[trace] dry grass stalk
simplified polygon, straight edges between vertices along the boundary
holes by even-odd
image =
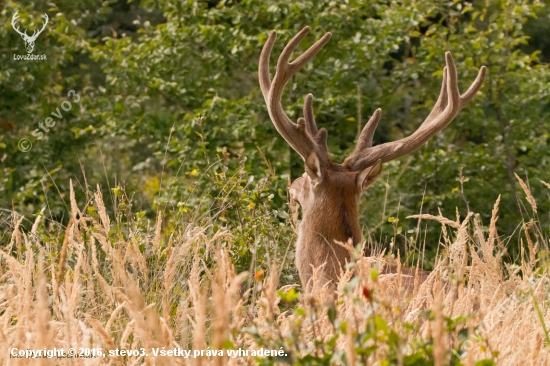
[[[425,219],[437,221],[444,225],[447,225],[453,228],[458,229],[460,228],[460,224],[457,220],[456,222],[448,219],[440,215],[436,216],[428,214],[421,214],[417,215],[411,215],[406,217],[409,219]]]
[[[94,194],[95,200],[95,202],[99,216],[101,220],[105,234],[108,235],[110,230],[110,220],[105,207],[103,200],[103,198],[99,184],[97,186],[97,190]]]
[[[46,209],[46,207],[43,207],[40,211],[35,220],[31,229],[31,233],[34,237],[36,234],[36,232],[42,220],[42,218]],[[37,240],[35,243],[39,246],[40,246],[40,244]]]
[[[501,198],[501,195],[499,195],[494,205],[492,212],[490,223],[489,232],[489,236],[487,242],[488,246],[492,248],[494,248],[494,241],[498,236],[496,226],[496,224],[498,220],[498,216],[497,216]]]
[[[444,312],[443,295],[441,289],[438,289],[434,306],[433,310],[435,315],[435,321],[432,329],[433,339],[434,347],[433,345],[434,365],[437,366],[445,366],[446,350],[446,342],[445,338],[444,321],[444,317],[443,310]]]
[[[162,236],[162,211],[159,211],[158,214],[155,228],[155,232],[153,242],[153,250],[157,252],[160,248],[160,244]]]
[[[37,334],[37,341],[36,345],[38,349],[43,349],[49,346],[51,335],[49,327],[50,315],[48,304],[47,283],[44,271],[44,256],[42,251],[40,251],[38,257],[37,289],[36,290],[36,302],[35,307]],[[41,359],[40,361],[42,365],[47,365],[48,363],[46,359]]]
[[[12,214],[13,218],[13,224],[14,228],[13,228],[9,245],[10,246],[5,249],[9,253],[13,250],[13,246],[15,243],[17,250],[19,254],[21,251],[21,234],[20,227],[22,223],[25,218],[24,216],[20,216],[18,220],[17,215],[14,211]]]
[[[107,350],[111,350],[116,349],[116,346],[113,339],[111,337],[107,332],[107,330],[102,327],[99,321],[93,318],[87,314],[83,314],[88,322],[96,331],[100,335]]]
[[[535,199],[534,199],[529,188],[523,180],[515,173],[514,174],[515,176],[526,195],[527,200],[531,206],[534,213],[537,214],[537,207]]]
[[[529,233],[529,229],[531,225],[528,222],[527,224],[522,225],[528,245],[529,251],[529,262],[530,260],[529,267],[530,269],[534,267],[537,261],[536,255],[538,251],[538,243],[534,244]],[[531,275],[531,273],[526,273],[527,275]]]
[[[189,318],[193,328],[193,350],[206,350],[206,297],[203,290],[199,287],[199,283],[189,282],[189,287],[193,301],[194,307],[194,319]],[[201,356],[196,359],[196,365],[201,366],[206,359]]]
[[[63,243],[59,255],[59,257],[55,279],[56,280],[53,292],[54,292],[54,297],[56,297],[58,293],[58,287],[62,280],[63,275],[68,254],[68,248],[69,240],[71,233],[71,229],[73,225],[74,221],[71,219],[68,224],[65,233]]]

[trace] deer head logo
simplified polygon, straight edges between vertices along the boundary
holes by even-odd
[[[49,19],[46,13],[41,17],[45,19],[43,23],[42,29],[38,30],[34,30],[33,35],[29,36],[26,29],[25,32],[21,32],[18,25],[16,25],[16,20],[19,18],[18,11],[16,11],[12,18],[12,26],[15,31],[20,34],[23,39],[25,43],[25,48],[29,54],[33,52],[36,39],[42,33],[45,28],[47,24]]]

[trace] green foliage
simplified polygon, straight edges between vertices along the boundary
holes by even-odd
[[[419,333],[419,324],[401,323],[398,317],[390,322],[377,313],[377,309],[384,306],[392,306],[378,301],[367,288],[362,287],[363,298],[354,298],[353,303],[363,303],[366,299],[365,310],[369,316],[363,325],[353,316],[347,318],[342,314],[337,314],[336,307],[321,303],[311,298],[307,307],[289,306],[298,297],[292,288],[286,292],[278,291],[278,296],[283,302],[283,309],[294,313],[290,332],[280,332],[277,321],[270,321],[244,329],[261,348],[284,350],[284,356],[256,358],[260,365],[271,365],[275,362],[292,365],[369,365],[375,360],[383,359],[382,365],[426,366],[435,364],[433,336],[423,337],[410,335]],[[467,315],[454,318],[444,317],[444,336],[450,338],[455,347],[445,352],[446,365],[463,365],[463,359],[468,349],[466,342],[468,338],[467,322],[473,317]],[[331,338],[322,343],[317,339],[308,343],[300,342],[300,334],[308,325],[314,335],[323,326],[319,319],[326,316],[327,315],[333,329]],[[344,289],[345,296],[351,297],[359,283],[358,278],[353,278]],[[424,311],[425,320],[430,322],[431,329],[436,328],[434,311]],[[494,358],[478,360],[475,365],[494,365],[499,353],[495,352]],[[348,352],[343,352],[338,342],[343,339],[352,344],[348,346]],[[266,338],[265,334],[275,334]]]
[[[502,193],[500,234],[511,235],[524,208],[514,173],[528,178],[533,193],[538,199],[542,228],[547,229],[548,204],[540,180],[550,181],[548,165],[550,73],[548,67],[548,39],[538,36],[548,30],[548,24],[535,16],[548,16],[548,4],[526,0],[481,2],[399,1],[181,1],[101,2],[91,0],[77,3],[64,1],[46,5],[8,1],[0,14],[2,45],[0,69],[0,130],[0,207],[35,215],[46,205],[49,220],[67,223],[66,204],[69,177],[85,192],[99,183],[106,189],[123,189],[150,220],[160,211],[175,220],[188,220],[198,206],[221,227],[245,227],[239,246],[248,250],[237,254],[244,269],[255,256],[252,248],[262,235],[272,238],[285,227],[286,182],[304,171],[299,158],[275,131],[266,112],[256,76],[259,53],[270,29],[278,29],[278,38],[271,61],[272,66],[286,41],[306,24],[313,30],[297,49],[297,55],[329,30],[333,39],[289,84],[282,102],[291,118],[300,116],[304,95],[312,91],[317,123],[329,131],[329,149],[339,163],[353,148],[359,128],[377,107],[385,111],[374,143],[396,140],[413,132],[430,112],[439,91],[445,51],[452,51],[459,71],[460,88],[464,92],[482,64],[488,67],[488,76],[480,93],[445,130],[414,155],[385,164],[385,174],[370,188],[362,202],[361,222],[374,240],[395,250],[424,245],[417,237],[416,222],[404,218],[419,211],[452,216],[457,206],[463,218],[469,210],[488,214],[497,196]],[[12,61],[12,54],[24,52],[21,39],[10,27],[11,16],[18,9],[25,26],[33,29],[44,11],[51,15],[47,30],[38,38],[36,52],[47,54],[48,62]],[[37,126],[67,99],[68,90],[76,90],[82,99],[40,140],[30,137]],[[431,224],[425,241],[428,257],[435,254],[440,229]],[[18,140],[29,136],[34,146],[29,153],[18,151]],[[76,200],[86,202],[85,194],[79,193]],[[535,35],[533,44],[526,29]],[[109,210],[115,211],[113,196]]]

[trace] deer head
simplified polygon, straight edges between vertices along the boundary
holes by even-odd
[[[316,55],[331,38],[331,32],[327,33],[294,61],[289,62],[289,58],[299,43],[311,30],[306,26],[287,44],[278,59],[275,76],[271,79],[269,69],[269,61],[276,37],[276,31],[271,32],[263,48],[259,62],[259,82],[271,120],[282,137],[304,159],[305,173],[291,184],[289,191],[291,198],[299,202],[302,209],[302,221],[298,230],[296,249],[296,263],[302,284],[306,286],[312,275],[312,267],[322,267],[322,281],[335,283],[345,262],[350,258],[349,250],[334,242],[352,242],[355,246],[362,241],[358,210],[359,201],[363,192],[378,176],[384,163],[408,154],[418,149],[437,133],[447,126],[463,107],[471,101],[483,83],[486,69],[482,66],[477,77],[468,90],[461,95],[458,88],[457,70],[450,52],[445,53],[446,65],[444,69],[441,91],[432,111],[418,129],[411,135],[400,140],[372,146],[373,136],[381,116],[381,109],[376,110],[360,134],[355,150],[342,164],[332,162],[327,147],[327,130],[317,128],[312,107],[313,95],[307,94],[303,109],[303,115],[295,123],[286,115],[281,103],[282,94],[287,81]]]
[[[25,43],[25,48],[29,54],[33,52],[36,39],[42,33],[45,28],[47,24],[49,19],[46,13],[41,17],[45,19],[43,23],[42,29],[38,30],[34,30],[32,36],[28,36],[25,29],[25,32],[21,32],[19,29],[19,26],[16,26],[16,20],[19,16],[17,10],[12,18],[12,22],[11,23],[13,28],[17,33],[21,35]]]

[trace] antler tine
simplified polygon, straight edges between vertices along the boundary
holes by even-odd
[[[40,33],[43,31],[48,23],[49,19],[48,15],[45,12],[42,17],[44,20],[42,28],[40,31]]]
[[[298,118],[298,125],[304,124],[307,132],[314,140],[319,151],[319,155],[325,157],[329,157],[328,144],[327,146],[328,133],[325,128],[318,129],[314,117],[312,105],[313,101],[313,96],[310,92],[306,97],[303,110],[304,118]]]
[[[429,139],[448,125],[463,107],[471,101],[482,85],[486,72],[485,66],[481,67],[475,80],[467,91],[461,95],[458,88],[458,79],[456,66],[450,52],[445,53],[446,67],[444,68],[442,86],[438,99],[431,112],[418,129],[411,135],[397,141],[385,143],[374,147],[370,147],[375,128],[378,122],[375,118],[376,112],[367,124],[361,134],[356,149],[344,162],[345,166],[354,171],[365,169],[370,166],[378,160],[385,162],[393,160],[416,150],[426,143]]]
[[[324,165],[330,161],[326,140],[327,135],[325,130],[318,131],[313,116],[311,95],[307,96],[304,105],[304,111],[305,119],[300,117],[296,123],[292,122],[285,112],[281,104],[282,93],[288,80],[319,52],[322,47],[330,40],[331,33],[326,34],[292,62],[288,62],[291,55],[299,43],[310,32],[310,27],[304,27],[299,33],[295,35],[285,47],[279,57],[274,78],[271,80],[269,72],[269,60],[276,37],[276,31],[271,32],[262,50],[259,62],[259,77],[261,90],[267,105],[271,120],[280,134],[295,151],[299,153],[305,161],[312,152],[316,150],[320,163]]]
[[[482,86],[486,73],[486,67],[483,65],[480,69],[476,78],[470,87],[461,97],[461,108],[470,102],[474,97]]]
[[[21,35],[23,35],[23,33],[19,30],[19,26],[16,23],[16,19],[20,18],[17,10],[12,17],[12,23],[11,21],[12,27],[15,31]],[[26,35],[26,32],[25,33]]]
[[[436,102],[430,113],[426,119],[421,126],[429,123],[435,116],[439,114],[445,109],[447,101],[447,66],[445,66],[443,70],[443,76],[441,88],[440,93]]]
[[[268,103],[268,97],[271,86],[271,80],[269,70],[270,58],[271,54],[276,38],[276,31],[272,31],[269,35],[267,40],[262,50],[259,61],[259,77],[260,87],[266,103]]]
[[[23,32],[19,31],[19,27],[16,23],[16,19],[20,18],[17,10],[12,17],[12,21],[11,23],[14,30],[22,36],[27,37],[24,39],[34,40],[42,33],[48,23],[49,18],[47,14],[45,12],[42,17],[45,21],[43,22],[42,29],[38,30],[34,30],[32,35],[30,37],[27,33],[27,29]]]
[[[20,18],[19,17],[18,10],[17,10],[12,17],[12,26],[15,27],[15,23],[16,19]]]
[[[284,75],[283,80],[287,81],[321,50],[330,39],[332,34],[328,32],[319,40],[301,55],[292,62],[288,62],[291,55],[297,46],[310,31],[310,27],[306,25],[299,33],[295,35],[283,50],[277,62],[277,73]],[[269,60],[276,38],[276,31],[272,31],[269,36],[262,50],[260,57],[260,67],[259,76],[261,89],[265,99],[267,99],[267,95],[271,86],[271,80],[269,74]]]
[[[330,39],[332,35],[329,31],[320,39],[318,41],[292,62],[288,62],[291,55],[297,46],[307,35],[311,29],[309,26],[305,26],[300,32],[295,35],[283,50],[278,60],[277,67],[277,73],[284,74],[283,80],[287,81],[321,50]]]
[[[443,78],[441,91],[437,101],[429,115],[415,132],[415,134],[427,133],[426,141],[450,123],[462,107],[460,101],[460,93],[458,89],[458,78],[456,66],[450,52],[446,52],[446,66],[443,71]],[[440,122],[445,121],[444,124]]]
[[[304,102],[303,112],[306,123],[306,128],[310,135],[314,136],[317,135],[318,131],[314,117],[313,109],[312,105],[313,101],[313,96],[311,93],[306,96],[306,98]]]
[[[46,13],[43,13],[45,14],[41,17],[45,19],[44,23],[43,21],[42,29],[38,30],[34,30],[33,35],[29,38],[36,40],[37,37],[43,32],[45,28],[48,23],[49,18],[48,17]]]
[[[356,148],[358,151],[367,148],[371,147],[375,131],[379,123],[381,117],[382,111],[379,107],[373,114],[363,129],[359,136]]]

